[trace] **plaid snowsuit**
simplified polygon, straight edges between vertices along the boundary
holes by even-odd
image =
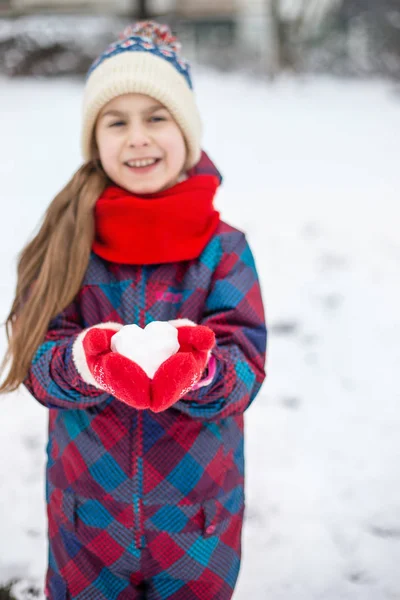
[[[263,307],[255,264],[244,234],[221,221],[217,231],[198,259],[174,264],[143,266],[108,263],[93,253],[80,291],[74,302],[51,322],[44,342],[37,351],[24,384],[34,397],[49,409],[49,435],[46,477],[49,547],[46,593],[49,600],[131,600],[137,598],[183,600],[199,599],[204,600],[231,598],[240,566],[240,546],[244,501],[243,413],[258,393],[264,378],[266,331]],[[209,385],[190,393],[165,412],[138,411],[81,380],[72,359],[72,344],[82,329],[107,321],[145,325],[154,320],[185,318],[209,326],[215,332],[217,373]]]

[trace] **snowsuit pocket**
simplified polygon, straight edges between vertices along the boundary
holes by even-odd
[[[54,503],[54,494],[52,499],[50,513],[56,532],[61,526],[66,534],[70,536],[88,552],[97,556],[106,562],[113,557],[106,555],[116,548],[113,540],[117,539],[120,545],[127,548],[131,543],[133,535],[134,523],[133,504],[119,502],[109,497],[97,499],[86,498],[73,492],[57,491],[60,496],[58,501]]]
[[[223,496],[209,500],[203,503],[204,517],[203,537],[229,535],[229,529],[241,530],[244,510],[244,492],[242,487],[238,487]]]
[[[218,597],[214,582],[204,577],[205,570],[212,569],[223,581],[229,576],[232,588],[239,570],[241,551],[241,535],[244,505],[243,489],[239,487],[217,498],[212,498],[201,503],[191,504],[163,505],[146,507],[146,516],[145,529],[149,545],[149,550],[154,559],[166,569],[169,576],[181,581],[193,582],[202,580],[201,588],[204,599]]]

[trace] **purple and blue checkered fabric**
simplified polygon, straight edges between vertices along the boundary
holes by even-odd
[[[119,600],[138,598],[182,600],[231,599],[240,564],[240,545],[244,500],[243,414],[257,394],[265,376],[266,329],[262,299],[254,260],[244,234],[222,222],[214,236],[198,259],[174,264],[143,266],[109,263],[92,253],[81,289],[74,302],[52,321],[44,342],[38,349],[24,384],[34,397],[49,409],[49,436],[46,478],[49,531],[49,563],[46,581],[47,597],[52,600]],[[217,346],[214,352],[217,366],[215,377],[209,385],[190,393],[165,412],[138,411],[81,380],[72,359],[72,344],[82,329],[107,321],[145,325],[154,320],[167,320],[187,318],[210,327],[216,333]]]

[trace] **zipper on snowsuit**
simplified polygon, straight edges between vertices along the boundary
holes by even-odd
[[[134,496],[135,530],[135,546],[140,549],[145,547],[144,524],[143,495],[143,411],[137,411],[136,426],[135,469],[136,490]],[[139,298],[137,319],[139,327],[144,328],[146,324],[146,287],[145,266],[141,267],[139,282]]]

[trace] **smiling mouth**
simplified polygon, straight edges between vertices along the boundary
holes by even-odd
[[[150,158],[148,159],[141,159],[129,161],[125,162],[124,164],[131,169],[138,169],[136,170],[145,169],[151,167],[157,164],[162,159],[156,158]]]

